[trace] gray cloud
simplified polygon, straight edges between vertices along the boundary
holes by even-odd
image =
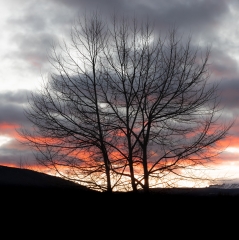
[[[25,148],[23,149],[19,149],[21,146],[17,141],[15,145],[14,142],[14,141],[9,142],[11,143],[1,146],[0,151],[0,165],[10,164],[20,167],[20,165],[24,166],[25,164],[25,168],[28,165],[32,165],[36,164],[33,153]]]
[[[30,93],[30,91],[28,90],[19,90],[17,91],[12,91],[4,92],[0,92],[0,104],[5,103],[3,104],[8,103],[21,104],[25,104],[27,101],[27,97]]]
[[[85,11],[89,12],[89,11],[98,9],[105,15],[109,16],[114,13],[142,16],[147,16],[151,18],[158,24],[161,26],[164,24],[176,24],[182,27],[192,27],[193,30],[196,27],[216,27],[220,21],[222,16],[226,14],[229,10],[228,1],[224,0],[211,1],[205,0],[196,0],[192,1],[188,0],[170,0],[166,1],[162,0],[149,0],[145,1],[131,0],[133,1],[119,0],[112,1],[110,0],[100,0],[102,1],[94,0],[90,1],[86,0],[52,0],[52,2],[62,3],[66,8],[77,9],[82,13]]]
[[[228,1],[224,0],[197,0],[193,1],[185,0],[171,0],[167,1],[161,0],[138,1],[134,0],[130,1],[122,0],[111,1],[111,0],[53,0],[45,0],[40,2],[30,1],[25,5],[24,10],[8,20],[9,25],[14,29],[14,33],[11,38],[11,43],[17,46],[14,52],[9,53],[8,57],[14,58],[25,62],[28,66],[28,71],[34,71],[36,75],[40,69],[47,70],[48,68],[47,51],[49,51],[52,42],[57,42],[57,39],[66,38],[69,36],[71,26],[75,18],[85,13],[89,14],[98,9],[104,17],[109,18],[114,12],[118,14],[124,14],[130,16],[134,14],[138,17],[149,17],[155,24],[155,29],[159,31],[166,31],[173,24],[178,26],[182,34],[188,35],[191,31],[194,40],[193,44],[197,45],[200,40],[205,45],[215,44],[215,41],[218,37],[217,31],[220,27],[221,22],[225,20],[230,12]],[[235,8],[239,5],[233,5]],[[17,65],[21,66],[21,62]]]
[[[144,19],[147,17],[154,22],[156,31],[164,33],[170,26],[175,25],[177,26],[181,35],[187,39],[188,34],[192,33],[192,48],[195,49],[198,45],[204,52],[207,46],[212,46],[210,61],[211,81],[221,81],[220,87],[222,103],[225,105],[225,119],[232,119],[232,117],[238,115],[239,89],[238,60],[234,57],[232,53],[239,52],[239,48],[232,38],[238,39],[239,35],[239,31],[231,32],[231,36],[223,35],[224,31],[228,30],[226,26],[230,27],[230,23],[234,23],[235,18],[232,18],[232,10],[239,13],[239,2],[235,0],[166,0],[130,0],[44,0],[40,1],[32,0],[9,0],[12,13],[5,23],[5,30],[9,32],[9,44],[12,48],[5,55],[6,59],[13,61],[12,69],[19,71],[19,75],[25,73],[32,73],[33,81],[41,75],[41,71],[48,72],[49,66],[47,55],[52,43],[62,39],[67,39],[72,25],[77,16],[81,17],[85,13],[89,14],[93,11],[97,10],[101,13],[103,18],[108,18],[113,14],[124,14],[129,17],[134,15],[140,19]],[[0,93],[0,124],[5,122],[18,125],[26,125],[29,123],[23,113],[23,108],[27,103],[27,96],[29,92],[25,89],[17,92],[12,91]],[[28,157],[30,153],[26,150],[21,149],[17,142],[12,142],[7,145],[0,148],[0,163],[6,161],[19,161],[16,152],[20,151],[22,155]],[[236,123],[233,128],[233,132],[239,137],[238,124]],[[4,133],[2,129],[1,134]]]
[[[236,115],[237,115],[239,108],[238,109],[239,97],[239,77],[236,79],[225,79],[222,81],[221,82],[219,87],[221,94],[221,100],[227,110],[229,110]]]
[[[17,42],[18,48],[13,54],[13,58],[19,61],[19,62],[23,61],[27,63],[28,65],[29,71],[33,71],[37,74],[49,64],[48,62],[48,58],[47,53],[49,48],[53,41],[54,37],[46,33],[30,33],[26,34],[16,34],[11,40]],[[15,66],[19,68],[20,69],[22,69],[21,62],[20,64]],[[8,58],[12,58],[12,54],[10,55],[9,53]]]
[[[0,136],[11,137],[11,140],[0,146],[0,165],[11,164],[19,167],[21,162],[22,166],[23,164],[28,165],[36,164],[34,157],[31,150],[27,148],[18,141],[19,137],[17,131],[20,127],[25,126],[29,126],[29,122],[24,114],[23,107],[27,107],[28,101],[26,97],[30,95],[30,91],[26,90],[20,90],[18,91],[0,92]]]
[[[19,125],[28,123],[28,122],[23,112],[23,107],[28,103],[27,98],[27,96],[30,92],[26,90],[23,90],[15,92],[8,91],[10,92],[0,92],[0,124],[2,123],[6,123]]]

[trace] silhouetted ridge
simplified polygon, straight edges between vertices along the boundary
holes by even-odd
[[[61,179],[63,178],[53,176],[43,173],[37,172],[32,170],[16,168],[3,166],[0,166],[0,187],[28,187],[49,188],[71,188],[80,189],[84,191],[93,191],[86,187],[67,180]]]

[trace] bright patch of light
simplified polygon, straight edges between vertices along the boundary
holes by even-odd
[[[109,105],[106,103],[101,103],[99,104],[101,108],[105,108]]]
[[[239,153],[239,148],[233,147],[229,147],[224,151],[228,152],[233,153]]]
[[[5,144],[11,140],[11,138],[4,136],[0,136],[0,146],[4,145]]]

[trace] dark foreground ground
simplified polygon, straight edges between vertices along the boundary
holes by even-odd
[[[208,231],[213,232],[213,240],[229,225],[231,231],[227,231],[226,239],[231,239],[230,235],[238,225],[239,207],[239,189],[218,189],[214,188],[194,189],[155,189],[148,193],[117,193],[109,194],[92,191],[86,188],[58,178],[28,170],[5,167],[0,167],[0,209],[1,231],[7,229],[8,239],[16,235],[25,238],[27,234],[34,239],[52,239],[105,239],[154,239],[172,239],[176,235],[178,240],[187,236],[191,239],[201,237],[208,239]]]
[[[195,211],[200,208],[212,208],[227,209],[239,206],[239,188],[231,189],[209,188],[196,188],[192,189],[188,188],[162,189],[153,189],[147,194],[142,192],[138,193],[115,193],[111,194],[96,192],[84,187],[66,180],[30,170],[0,166],[0,191],[1,195],[0,202],[13,206],[28,206],[33,205],[35,210],[40,207],[53,208],[57,206],[61,208],[86,209],[98,211],[107,211],[111,213],[120,209],[144,209],[149,212],[156,211],[161,211],[167,209],[177,211],[186,211],[191,205]]]
[[[166,209],[165,205],[168,205],[168,209],[180,210],[183,206],[187,208],[191,205],[194,205],[194,209],[206,204],[205,209],[211,204],[216,206],[217,203],[221,203],[220,208],[228,208],[239,205],[239,188],[233,189],[207,188],[196,188],[192,189],[188,188],[162,189],[151,189],[149,193],[146,194],[142,192],[136,193],[116,193],[110,194],[93,191],[85,187],[66,180],[30,170],[0,166],[0,190],[1,196],[0,201],[13,206],[26,205],[24,206],[35,205],[35,209],[42,206],[49,208],[57,206],[77,209],[84,205],[83,209],[85,210],[86,208],[99,210],[112,212],[112,208],[116,211],[121,208],[127,208],[136,209],[140,208],[151,211],[154,209],[154,211]]]
[[[79,197],[83,199],[93,196],[97,198],[106,198],[119,199],[124,198],[151,199],[174,199],[178,198],[199,199],[235,199],[239,199],[239,188],[230,189],[216,188],[182,188],[160,189],[151,189],[149,193],[140,192],[135,194],[131,192],[127,193],[117,192],[111,194],[98,192],[88,189],[88,188],[63,179],[42,173],[30,170],[3,166],[0,166],[0,189],[2,192],[8,192],[19,197],[23,197],[28,194],[33,197],[38,195],[55,197],[62,194],[65,198],[68,194],[71,196]],[[2,193],[2,199],[8,198],[9,194],[3,195]]]

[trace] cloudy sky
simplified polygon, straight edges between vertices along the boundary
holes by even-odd
[[[211,81],[220,81],[222,102],[225,106],[223,118],[229,121],[237,117],[239,112],[238,104],[239,100],[239,0],[233,0],[106,0],[0,0],[0,26],[2,34],[0,40],[0,83],[0,164],[20,167],[21,164],[34,164],[34,158],[30,150],[18,142],[18,136],[16,131],[20,126],[29,124],[23,113],[23,108],[27,106],[27,96],[30,91],[35,91],[40,85],[43,77],[51,71],[47,56],[50,51],[51,44],[68,37],[74,20],[83,14],[98,9],[105,18],[109,17],[115,12],[129,16],[135,14],[138,18],[149,17],[154,21],[156,31],[164,32],[173,25],[177,26],[180,33],[185,36],[192,34],[192,45],[199,46],[202,50],[211,47],[210,63]],[[220,164],[215,165],[218,176],[232,177],[239,178],[239,118],[230,131],[227,139],[223,144],[230,147],[222,154]]]

